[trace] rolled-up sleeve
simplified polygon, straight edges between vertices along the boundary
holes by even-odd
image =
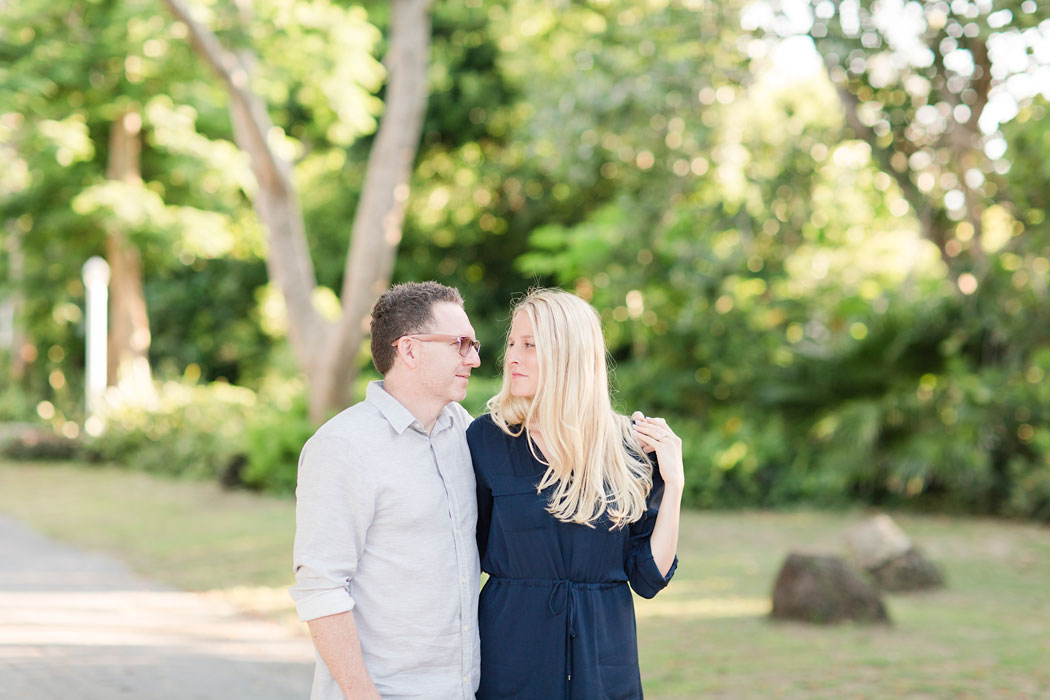
[[[346,438],[316,435],[305,444],[300,456],[296,494],[296,531],[293,554],[296,584],[290,589],[300,620],[307,621],[352,610],[355,604],[350,592],[350,583],[357,571],[358,563],[364,548],[367,532],[374,515],[374,499],[367,469],[355,469],[352,446]]]
[[[647,501],[648,506],[643,518],[630,525],[630,540],[628,560],[626,568],[630,584],[636,593],[644,598],[652,598],[668,585],[677,567],[678,559],[676,555],[666,575],[661,574],[659,568],[655,562],[651,547],[651,539],[658,514],[660,501],[663,495],[664,485],[655,461],[655,456],[652,456],[653,466],[653,486]]]

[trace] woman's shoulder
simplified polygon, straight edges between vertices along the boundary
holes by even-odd
[[[510,437],[502,429],[496,422],[491,413],[486,413],[473,420],[466,430],[467,441],[471,444],[494,443],[501,443]]]
[[[485,413],[472,421],[467,429],[468,438],[472,435],[483,435],[498,429],[492,417],[491,413]]]
[[[467,440],[477,477],[486,482],[490,479],[511,469],[510,465],[514,460],[516,438],[512,435],[508,435],[496,422],[489,413],[476,418],[467,429]]]

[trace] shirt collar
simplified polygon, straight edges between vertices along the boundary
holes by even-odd
[[[415,416],[395,398],[385,390],[383,380],[376,380],[369,383],[366,389],[366,401],[376,407],[397,433],[402,434],[406,428],[413,426],[421,432],[425,432]],[[451,403],[443,408],[436,421],[431,433],[435,434],[449,427],[453,423]]]

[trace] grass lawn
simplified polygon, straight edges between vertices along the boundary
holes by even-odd
[[[989,520],[897,515],[897,521],[946,572],[948,589],[917,595],[892,595],[885,598],[894,623],[891,627],[776,625],[766,619],[772,580],[789,550],[839,553],[844,530],[866,516],[865,512],[690,512],[684,516],[678,573],[669,588],[652,601],[637,601],[642,672],[648,700],[715,698],[811,700],[866,699],[1050,699],[1050,528]],[[285,589],[291,582],[290,557],[295,511],[291,500],[224,491],[211,484],[173,481],[113,468],[0,462],[0,512],[8,513],[57,538],[115,554],[142,574],[187,590],[218,591],[243,607],[288,621],[294,619]]]

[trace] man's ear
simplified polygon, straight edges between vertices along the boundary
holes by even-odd
[[[411,369],[416,369],[419,363],[418,351],[419,345],[413,343],[411,339],[406,337],[402,337],[397,342],[395,347],[397,354],[405,365]]]

